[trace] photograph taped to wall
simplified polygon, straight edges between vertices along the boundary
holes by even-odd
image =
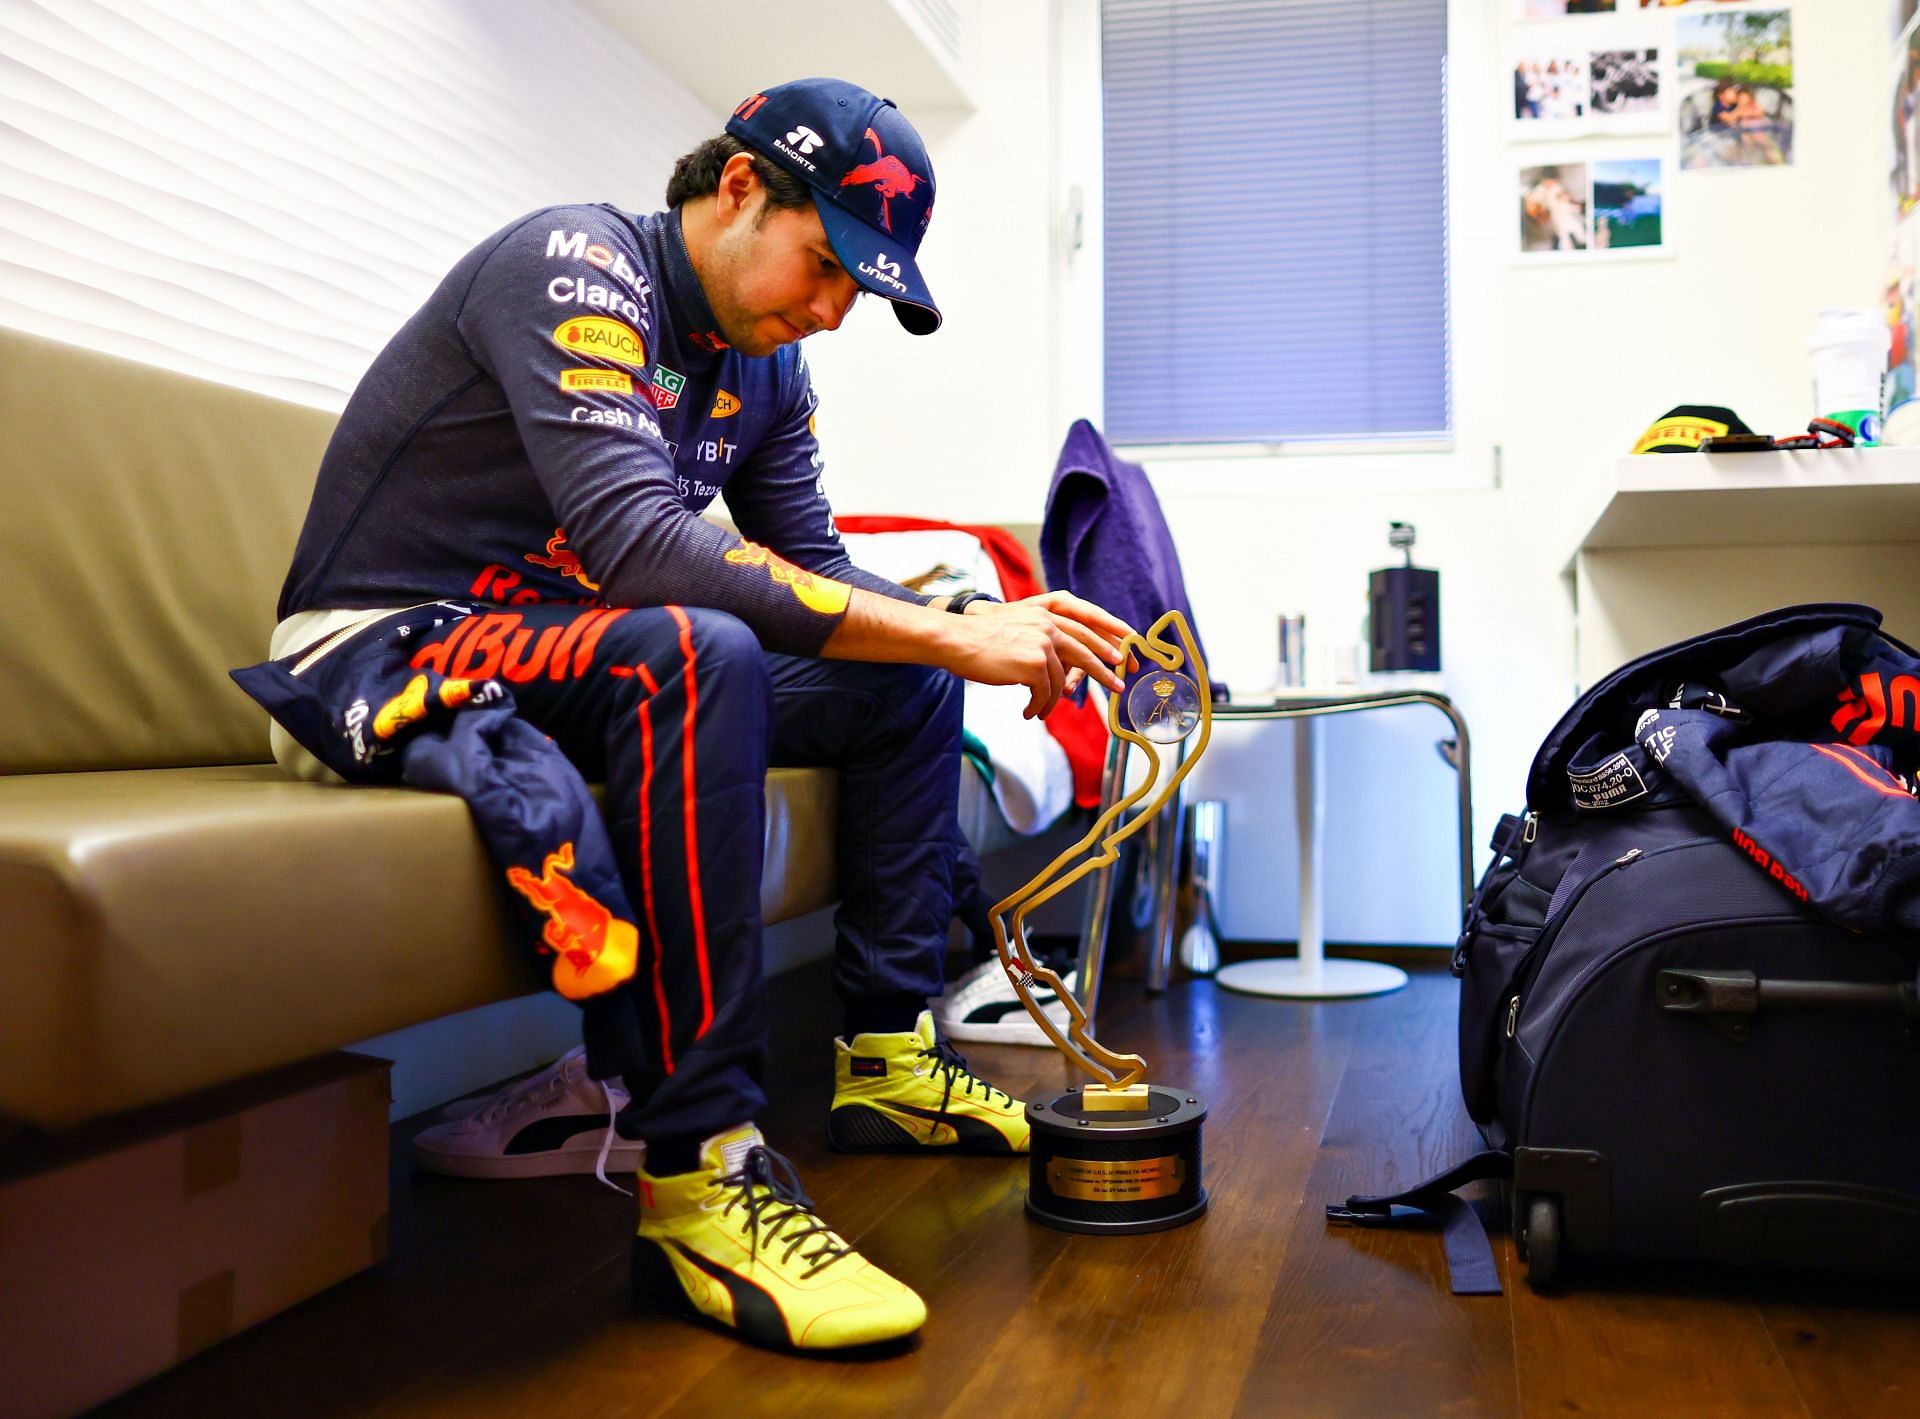
[[[1592,118],[1596,127],[1603,130],[1662,128],[1662,89],[1659,52],[1656,48],[1598,50],[1592,54],[1588,68]]]
[[[1687,170],[1786,165],[1791,162],[1794,121],[1790,10],[1749,8],[1718,13],[1684,14],[1677,21],[1677,93],[1681,167]]]
[[[1657,156],[1596,160],[1591,164],[1592,238],[1595,251],[1647,250],[1664,247],[1664,165]]]
[[[1579,130],[1588,115],[1589,96],[1586,57],[1569,53],[1550,53],[1525,56],[1513,65],[1513,116],[1518,129],[1514,136],[1520,138],[1569,136]]]
[[[1920,28],[1909,31],[1897,55],[1891,110],[1893,164],[1890,177],[1897,213],[1909,212],[1920,200]]]
[[[1571,255],[1589,250],[1592,244],[1590,175],[1585,161],[1527,166],[1519,170],[1517,188],[1520,229],[1519,251],[1524,255]]]
[[[1885,300],[1891,339],[1885,401],[1889,411],[1920,395],[1920,379],[1916,379],[1916,347],[1920,329],[1916,329],[1916,237],[1920,235],[1920,217],[1910,217],[1896,224],[1893,257],[1889,272]]]

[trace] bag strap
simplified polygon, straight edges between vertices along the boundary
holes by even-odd
[[[1512,1179],[1513,1155],[1501,1150],[1485,1150],[1409,1189],[1395,1194],[1350,1196],[1344,1204],[1326,1204],[1328,1221],[1367,1226],[1389,1224],[1396,1220],[1395,1206],[1431,1214],[1440,1220],[1453,1295],[1497,1295],[1503,1293],[1497,1265],[1487,1233],[1476,1211],[1455,1192],[1469,1183],[1489,1179]]]
[[[1506,814],[1501,816],[1489,843],[1493,856],[1477,883],[1464,911],[1462,929],[1456,941],[1450,964],[1452,974],[1456,977],[1464,975],[1468,946],[1487,921],[1484,900],[1500,868],[1510,861],[1516,865],[1522,863],[1537,831],[1537,821],[1530,811],[1525,816]]]

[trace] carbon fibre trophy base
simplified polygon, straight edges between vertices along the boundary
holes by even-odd
[[[1201,1127],[1208,1113],[1199,1096],[1159,1085],[1145,1085],[1144,1109],[1101,1106],[1098,1087],[1073,1087],[1028,1103],[1025,1116],[1031,1128],[1030,1176],[1025,1210],[1033,1220],[1059,1229],[1087,1234],[1122,1235],[1172,1229],[1199,1219],[1208,1208],[1208,1196],[1202,1184]]]

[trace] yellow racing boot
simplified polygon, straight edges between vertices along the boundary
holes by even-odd
[[[700,1169],[658,1178],[639,1170],[640,1222],[632,1256],[632,1286],[641,1301],[682,1314],[704,1316],[757,1343],[779,1349],[834,1349],[897,1339],[917,1331],[927,1318],[924,1303],[913,1290],[869,1262],[815,1215],[790,1162],[766,1147],[757,1129],[750,1124],[710,1138],[702,1145]]]
[[[937,1039],[931,1012],[922,1011],[915,1033],[860,1033],[850,1043],[836,1038],[836,1087],[828,1122],[829,1141],[836,1150],[854,1152],[920,1151],[931,1148],[973,1153],[1023,1154],[1029,1151],[1029,1131],[1023,1102],[972,1074],[950,1043]]]

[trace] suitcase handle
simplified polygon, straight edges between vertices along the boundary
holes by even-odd
[[[1751,971],[1664,969],[1655,976],[1656,1003],[1662,1011],[1697,1015],[1729,1038],[1744,1044],[1751,1035],[1752,1018],[1761,1008],[1851,1009],[1896,1012],[1911,1020],[1920,1018],[1920,993],[1912,981],[1882,984],[1821,980],[1760,979]]]

